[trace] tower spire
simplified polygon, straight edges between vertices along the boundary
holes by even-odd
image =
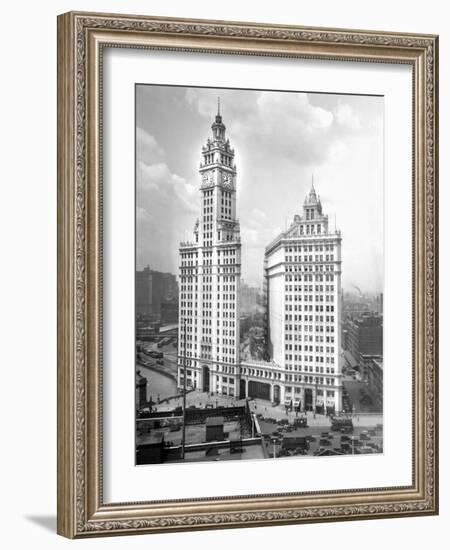
[[[213,140],[225,140],[225,126],[222,121],[222,117],[220,113],[220,96],[218,96],[217,101],[217,113],[215,117],[215,120],[212,126],[213,134]]]

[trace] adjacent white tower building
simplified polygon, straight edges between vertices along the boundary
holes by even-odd
[[[302,215],[296,215],[290,227],[267,246],[265,253],[265,272],[267,292],[268,352],[273,359],[284,371],[280,400],[304,410],[315,410],[320,413],[340,412],[342,408],[342,388],[340,363],[341,269],[341,232],[329,228],[328,216],[323,214],[321,202],[313,185],[304,202]]]
[[[183,387],[184,361],[186,361],[186,387],[238,397],[240,372],[239,359],[239,290],[241,271],[241,247],[239,222],[236,217],[236,167],[234,163],[234,151],[226,137],[219,106],[212,128],[212,134],[202,149],[202,159],[200,166],[201,215],[195,224],[193,241],[180,244],[180,268],[178,386]]]

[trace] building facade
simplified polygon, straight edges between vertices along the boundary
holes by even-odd
[[[313,185],[304,202],[302,215],[296,215],[290,227],[265,248],[265,266],[268,332],[268,353],[284,372],[283,383],[279,385],[280,400],[304,410],[315,410],[319,412],[340,412],[342,407],[342,377],[340,364],[341,334],[340,325],[341,317],[341,231],[329,229],[328,216],[323,214],[321,202]]]
[[[136,314],[153,316],[157,318],[161,318],[161,306],[163,302],[173,302],[178,303],[178,285],[175,274],[165,273],[153,270],[147,265],[142,271],[137,270],[135,274],[135,302]]]
[[[375,401],[374,404],[374,409],[379,412],[383,412],[383,361],[382,357],[373,357],[367,366],[367,377],[368,387]]]
[[[258,306],[260,302],[261,291],[258,288],[249,286],[242,279],[240,293],[241,291],[240,304],[241,313],[246,314],[253,314],[258,310]]]
[[[362,314],[359,318],[347,319],[346,325],[348,333],[347,342],[347,348],[358,362],[362,363],[362,356],[366,355],[383,356],[383,319],[382,315],[376,313],[370,312]]]
[[[212,127],[212,134],[201,151],[202,158],[199,171],[201,180],[200,185],[201,216],[195,224],[193,241],[180,244],[179,344],[178,351],[178,387],[184,387],[183,375],[186,369],[186,387],[234,396],[239,396],[240,365],[239,360],[239,308],[241,261],[240,227],[236,215],[236,167],[234,161],[234,152],[226,135],[226,129],[219,108]]]

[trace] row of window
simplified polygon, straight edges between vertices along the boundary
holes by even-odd
[[[322,282],[323,280],[328,281],[334,281],[334,273],[328,273],[324,275],[320,273],[316,273],[315,275],[307,273],[308,274],[302,274],[297,272],[295,275],[288,273],[285,276],[285,280],[288,282],[296,281],[295,282],[307,281],[311,282],[314,280],[317,282]]]
[[[211,365],[211,370],[215,371],[218,373],[222,373],[230,375],[230,374],[234,375],[236,369],[234,366],[224,365]],[[192,376],[197,377],[197,372],[186,369],[187,376]],[[178,367],[180,375],[183,375],[184,369],[183,365],[180,363]],[[189,360],[191,361],[185,366],[191,366],[196,367],[196,361]],[[180,358],[180,361],[183,361],[183,358]],[[231,377],[230,380],[234,380]]]
[[[232,167],[232,157],[222,154],[220,156],[220,160],[222,164]]]
[[[188,320],[192,316],[197,317],[201,315],[204,317],[212,317],[212,313],[210,309],[204,304],[202,310],[198,311],[196,306],[194,311],[191,309],[187,309],[187,305],[183,305],[180,311],[180,315]],[[223,311],[218,310],[216,315],[219,317],[229,318],[233,318],[237,315],[235,311]],[[235,305],[230,303],[229,307],[225,304],[223,309],[235,310]]]
[[[194,261],[192,260],[186,260],[181,262],[181,268],[194,266]],[[223,258],[222,260],[224,264],[234,264],[236,260],[235,261],[235,257],[231,257],[233,258]],[[213,265],[212,263],[212,259],[204,259],[203,261],[203,265],[205,266],[209,266]],[[218,262],[217,266],[221,264],[221,259],[222,258],[218,257]],[[198,267],[198,260],[195,260],[195,267]]]
[[[188,334],[187,338],[191,339],[192,338],[189,333],[195,332],[196,335],[197,331],[197,319],[193,319],[188,317],[186,319],[186,331]],[[223,320],[222,322],[223,330],[222,335],[226,336],[228,335],[232,335],[233,331],[229,330],[228,332],[227,328],[234,329],[236,325],[235,320]],[[210,319],[206,319],[202,318],[202,327],[212,326],[212,322]],[[217,330],[219,330],[221,324],[219,319],[217,319]],[[180,326],[180,334],[183,335],[185,330]],[[213,332],[209,329],[208,333],[210,334]],[[193,324],[196,327],[188,326]]]
[[[313,252],[334,252],[334,244],[325,245],[319,244],[314,245],[304,245],[290,246],[286,248],[286,252],[292,253]]]
[[[334,364],[334,357],[328,357],[324,358],[323,356],[308,356],[306,355],[304,356],[292,354],[285,354],[285,360],[288,361],[304,361],[312,363],[312,362],[316,362],[323,363],[323,362],[330,363]],[[329,352],[330,353],[334,353],[334,349],[335,348],[331,348],[333,351]]]
[[[288,292],[314,292],[312,291],[319,292],[334,292],[334,285],[302,285],[294,285],[290,284],[285,286],[285,291]]]
[[[192,298],[194,294],[198,294],[198,287],[199,286],[195,285],[195,289],[191,288],[185,288],[185,285],[181,285],[180,298]],[[235,285],[223,285],[222,292],[229,292],[235,290]],[[212,292],[212,285],[202,285],[202,292],[208,292],[206,291]],[[217,292],[221,292],[219,283],[217,286]],[[234,298],[234,293],[233,296]]]
[[[304,224],[300,225],[300,235],[307,235],[322,234],[322,224]]]
[[[286,343],[285,346],[285,350],[287,350],[292,351],[293,349],[296,351],[300,351],[311,352],[315,351],[317,353],[324,353],[324,349],[326,353],[334,353],[334,347],[326,346],[315,346],[315,350],[313,345],[304,345],[302,350],[302,345],[292,344]]]
[[[299,375],[299,376],[286,375],[285,380],[288,382],[298,382],[311,383],[309,384],[315,383],[323,385],[335,385],[335,378],[328,378],[308,376],[303,376]],[[286,393],[288,391],[286,387]]]
[[[313,264],[315,265],[309,264],[308,265],[302,264],[298,264],[296,265],[287,265],[285,268],[287,272],[311,272],[315,271],[321,272],[325,271],[327,272],[334,271],[334,264]]]
[[[324,255],[320,254],[321,255],[315,255],[314,257],[311,255],[308,256],[306,255],[303,256],[303,261],[301,256],[297,256],[287,255],[285,257],[285,262],[311,262],[316,261],[314,262],[334,261],[334,254],[326,255],[324,260]]]
[[[197,282],[199,276],[193,276],[181,275],[181,289],[184,290],[187,283]],[[234,275],[218,273],[216,276],[216,280],[226,282],[236,282],[236,276]],[[212,283],[212,276],[206,273],[203,277],[203,283]]]
[[[285,293],[286,301],[293,301],[297,302],[301,301],[310,302],[316,301],[321,302],[334,302],[334,295],[322,294],[305,294],[289,293]]]
[[[182,259],[188,259],[197,258],[198,252],[196,251],[192,251],[194,252],[181,252],[181,255]]]
[[[321,366],[316,366],[315,368],[311,365],[302,365],[288,363],[285,367],[287,371],[291,371],[302,372],[303,369],[306,372],[311,372],[311,373],[315,372],[318,374],[324,374],[326,371],[326,374],[334,374],[335,369],[329,366],[325,367]]]
[[[327,390],[317,389],[317,396],[323,396],[325,391],[327,399],[328,398],[335,398],[335,393],[337,393],[333,390]],[[285,390],[285,394],[289,394],[294,393],[299,394],[301,393],[303,388],[299,387],[292,387],[286,386]],[[309,383],[313,384],[314,382],[315,381],[310,381]]]
[[[185,306],[187,301],[189,301],[191,306],[194,299],[197,304],[197,300],[200,298],[196,292],[195,296],[191,293],[184,293],[184,292],[180,294],[180,302],[181,306]],[[218,304],[220,303],[219,299],[223,302],[234,301],[235,299],[235,293],[222,293],[217,295]],[[203,294],[201,297],[203,301],[208,300],[213,300],[213,294]]]
[[[326,312],[334,312],[334,306],[330,306],[316,305],[315,306],[311,305],[305,305],[303,310],[311,312],[315,310],[317,312],[324,312],[324,307],[326,308]],[[298,312],[302,312],[302,305],[293,304],[285,304],[285,312],[291,312],[293,311]],[[292,320],[292,316],[285,317],[285,320]],[[302,316],[298,314],[298,320],[303,320],[302,319]],[[323,322],[323,319],[317,319],[316,315],[316,321]],[[308,319],[306,315],[304,320],[308,320]],[[310,318],[309,320],[313,320],[311,316],[309,316]],[[294,316],[294,320],[297,320]]]
[[[304,209],[305,213],[305,219],[308,220],[313,220],[319,214],[316,208],[306,208]]]
[[[296,331],[298,332],[302,330],[305,332],[314,332],[314,330],[317,332],[324,332],[324,326],[322,325],[316,325],[314,328],[314,325],[299,325],[285,324],[285,331]],[[330,326],[325,326],[326,329],[325,332],[334,332],[334,326],[332,325]]]
[[[274,370],[266,370],[254,368],[242,368],[242,375],[247,376],[259,377],[271,379],[281,380],[282,373]]]
[[[314,340],[313,335],[304,335],[304,342],[309,342],[324,343],[322,342],[331,343],[335,343],[335,336],[326,336],[325,340],[323,335],[316,335]],[[297,333],[293,334],[289,333],[285,335],[285,339],[289,341],[295,341],[302,342],[302,335]],[[294,351],[301,351],[301,345],[298,349],[296,344],[294,344]]]
[[[285,321],[300,321],[313,322],[313,315],[295,315],[290,314],[285,314]],[[325,322],[330,323],[334,322],[334,316],[330,316],[326,315],[326,316],[321,315],[319,316],[315,316],[315,321],[321,323]],[[319,311],[318,308],[323,308],[323,306],[316,306],[316,312]],[[331,305],[326,307],[332,307]]]
[[[211,154],[204,154],[204,160],[205,164],[211,164],[215,162],[215,157],[214,153],[209,153]]]

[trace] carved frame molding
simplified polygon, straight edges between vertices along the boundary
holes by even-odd
[[[58,17],[58,533],[68,537],[247,526],[434,514],[438,513],[437,368],[438,278],[437,274],[438,230],[437,154],[438,68],[436,36],[296,27],[233,22],[209,21],[71,12]],[[102,435],[101,430],[102,306],[102,215],[101,100],[102,48],[106,46],[310,58],[411,64],[413,68],[414,167],[413,186],[414,343],[413,347],[414,451],[413,486],[407,487],[274,495],[252,495],[240,497],[105,505],[102,501]]]

